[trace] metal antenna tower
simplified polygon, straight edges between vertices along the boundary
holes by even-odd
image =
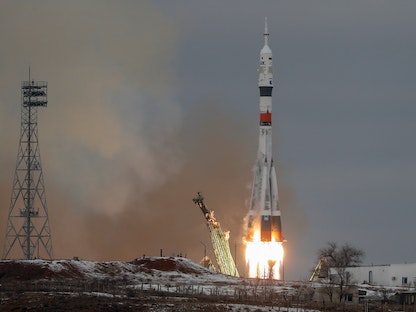
[[[11,199],[8,216],[8,220],[3,252],[3,258],[22,258],[28,260],[36,258],[48,258],[52,259],[53,255],[52,250],[51,229],[50,231],[45,189],[42,170],[38,140],[38,134],[37,121],[38,107],[47,107],[47,82],[43,81],[34,81],[30,79],[30,68],[29,70],[29,81],[23,81],[21,87],[21,129],[19,146]]]

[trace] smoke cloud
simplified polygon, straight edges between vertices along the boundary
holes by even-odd
[[[31,79],[49,81],[48,107],[39,111],[39,135],[55,257],[64,258],[75,256],[90,259],[129,259],[144,254],[158,254],[161,248],[165,254],[186,254],[198,258],[202,240],[209,248],[210,244],[202,215],[190,201],[196,192],[200,191],[207,195],[208,206],[217,211],[226,228],[237,229],[236,238],[245,212],[244,197],[238,189],[249,179],[248,160],[253,158],[243,147],[242,136],[238,139],[238,115],[223,111],[221,100],[213,98],[196,100],[192,109],[184,112],[180,104],[174,101],[174,67],[172,63],[179,39],[179,26],[144,0],[127,8],[111,2],[77,1],[56,4],[53,0],[28,3],[10,1],[3,4],[0,21],[0,55],[1,109],[0,121],[4,130],[0,135],[3,152],[0,157],[1,174],[1,219],[6,221],[20,128],[20,81],[28,79],[28,68],[31,67]],[[4,233],[6,223],[1,222],[0,233]]]
[[[28,68],[31,67],[31,79],[48,81],[48,108],[39,108],[39,138],[55,258],[77,257],[94,260],[128,260],[143,255],[158,255],[161,248],[164,255],[185,255],[196,260],[202,258],[205,244],[209,255],[213,257],[208,232],[202,214],[191,200],[198,190],[204,194],[208,207],[215,211],[223,229],[231,230],[230,244],[240,270],[244,266],[242,238],[244,233],[243,219],[247,212],[246,202],[251,190],[245,187],[252,179],[252,167],[255,159],[256,127],[247,127],[238,109],[231,110],[218,95],[208,94],[203,98],[193,99],[189,109],[175,101],[175,54],[180,43],[181,26],[153,6],[150,1],[132,1],[126,7],[111,1],[72,1],[68,2],[44,1],[28,2],[18,1],[5,1],[0,12],[0,115],[2,152],[0,159],[0,243],[3,243],[20,129],[20,82],[28,79]],[[283,191],[279,189],[282,200],[288,202]],[[283,215],[283,232],[286,227]]]
[[[101,221],[98,215],[112,217],[127,211],[133,193],[138,197],[160,187],[169,176],[182,168],[182,156],[173,137],[181,124],[182,114],[180,105],[172,101],[174,84],[172,58],[175,54],[178,37],[178,26],[166,16],[157,10],[147,0],[125,6],[109,1],[74,1],[62,3],[51,1],[39,1],[28,3],[21,1],[7,1],[2,4],[0,20],[0,81],[2,89],[0,97],[0,120],[3,130],[0,135],[3,151],[0,156],[1,176],[1,217],[5,221],[11,188],[19,135],[20,119],[20,81],[28,79],[30,65],[32,78],[36,80],[47,80],[49,88],[48,107],[39,111],[39,129],[40,143],[56,256],[63,252],[70,254],[77,252],[60,243],[61,239],[67,242],[73,241],[74,247],[87,243],[89,234],[106,240],[109,236],[93,231]],[[137,210],[146,209],[137,201]]]
[[[63,210],[62,214],[53,213],[54,217],[52,225],[58,226],[59,233],[54,233],[56,253],[68,257],[75,255],[85,258],[104,260],[115,259],[127,260],[143,255],[159,255],[161,248],[164,255],[185,255],[196,260],[202,259],[205,243],[209,255],[213,256],[207,228],[202,214],[191,200],[199,190],[204,194],[208,207],[214,210],[224,229],[230,229],[232,237],[230,243],[240,253],[238,258],[242,259],[242,219],[247,211],[244,202],[248,194],[241,194],[246,182],[251,179],[250,167],[253,158],[244,141],[244,136],[235,136],[239,129],[244,133],[242,125],[238,123],[238,115],[227,112],[220,100],[211,98],[195,102],[194,108],[182,116],[190,123],[183,123],[177,130],[173,140],[183,155],[180,168],[166,177],[159,186],[147,191],[141,191],[144,185],[139,173],[126,171],[113,178],[116,183],[120,183],[126,187],[123,204],[116,213],[103,211],[99,211],[99,207],[80,206],[76,207],[61,207],[73,202],[72,197],[66,198],[61,189],[53,190],[54,194],[62,193],[55,198],[60,202],[50,203],[51,209]],[[90,206],[101,200],[92,193],[89,198]],[[110,198],[117,192],[109,186],[105,190]],[[70,238],[65,237],[69,233]]]

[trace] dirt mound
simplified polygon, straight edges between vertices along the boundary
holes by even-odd
[[[75,278],[82,277],[82,273],[69,262],[71,261],[43,261],[31,260],[27,261],[21,260],[12,261],[0,261],[0,280],[9,280],[24,281],[45,279],[64,278]],[[54,269],[53,264],[61,266],[59,270]]]
[[[5,262],[0,262],[0,279],[12,279],[22,281],[44,278],[49,275],[49,270],[45,267],[38,266],[34,266],[30,263],[26,263],[11,261]]]
[[[151,274],[155,270],[159,271],[198,275],[203,274],[212,274],[208,270],[186,258],[174,257],[167,258],[165,257],[147,257],[134,260],[130,262],[120,262],[116,261],[112,262],[76,261],[74,260],[12,260],[0,261],[0,283],[7,280],[22,281],[62,279],[87,279],[91,278],[106,279],[114,279],[121,278],[125,276],[136,276],[136,274]]]
[[[147,258],[139,258],[129,262],[140,267],[145,270],[143,271],[152,270],[176,272],[179,272],[187,274],[194,274],[209,273],[211,272],[202,267],[197,265],[194,263],[186,259],[170,257],[171,258],[155,257]]]

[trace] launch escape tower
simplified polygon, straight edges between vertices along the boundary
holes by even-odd
[[[230,250],[229,245],[228,237],[228,233],[224,234],[222,230],[219,222],[215,219],[214,215],[214,211],[208,209],[205,204],[203,196],[198,192],[197,196],[192,200],[201,210],[207,222],[207,226],[209,230],[214,252],[220,273],[232,276],[239,277],[239,274]]]
[[[49,222],[44,181],[42,171],[38,138],[37,118],[38,114],[38,107],[47,107],[47,82],[43,81],[31,81],[29,72],[29,81],[23,81],[21,87],[21,129],[17,160],[8,217],[3,253],[3,258],[22,258],[28,260],[36,258],[53,258],[52,247],[51,232]]]

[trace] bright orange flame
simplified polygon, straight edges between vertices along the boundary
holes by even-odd
[[[272,242],[262,242],[260,239],[260,230],[255,230],[253,236],[253,240],[249,242],[246,242],[246,262],[248,269],[248,276],[252,278],[266,278],[281,279],[280,273],[280,269],[283,263],[283,258],[284,254],[282,242],[270,241]]]

